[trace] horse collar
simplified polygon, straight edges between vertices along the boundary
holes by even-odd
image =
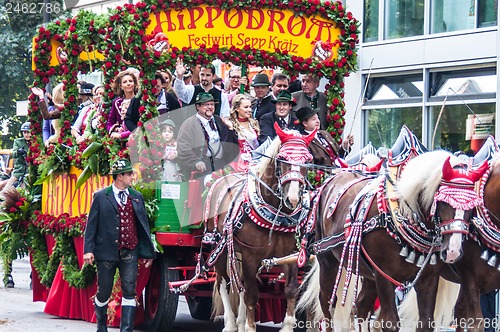
[[[245,207],[245,211],[251,220],[261,227],[283,232],[294,232],[298,226],[301,227],[303,223],[307,220],[307,216],[310,210],[310,194],[305,190],[302,197],[302,205],[290,214],[286,214],[277,209],[264,201],[261,195],[256,191],[253,192],[248,192],[248,197],[246,197],[244,205]]]

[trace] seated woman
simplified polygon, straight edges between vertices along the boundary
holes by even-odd
[[[115,129],[122,126],[123,120],[121,113],[121,106],[124,101],[129,101],[126,103],[130,103],[130,101],[138,91],[138,82],[136,76],[130,72],[126,71],[121,71],[116,77],[112,84],[112,89],[117,97],[113,100],[111,108],[106,125],[106,131],[111,134],[112,132],[111,128]]]
[[[350,147],[354,144],[354,138],[350,133],[343,141],[341,147],[334,141],[329,133],[323,130],[319,130],[314,139],[309,146],[309,149],[314,159],[314,164],[328,166],[333,166],[336,158],[345,158],[350,151]],[[298,129],[303,135],[308,134],[320,127],[320,122],[318,112],[307,106],[297,110],[296,114],[299,124]]]
[[[252,152],[259,147],[259,143],[258,138],[260,133],[260,129],[258,121],[252,117],[252,109],[251,100],[249,96],[242,94],[237,94],[233,99],[230,114],[228,120],[236,134],[238,139],[238,143],[240,151],[240,157],[237,165],[234,165],[237,171],[246,171],[250,162],[252,159]]]

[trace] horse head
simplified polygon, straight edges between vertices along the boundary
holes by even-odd
[[[475,184],[488,169],[488,162],[483,163],[477,170],[468,170],[465,168],[454,169],[450,163],[449,156],[445,161],[442,168],[442,177],[439,188],[434,198],[434,204],[436,211],[440,211],[437,220],[437,224],[443,239],[441,251],[441,257],[444,262],[449,263],[453,263],[461,257],[463,251],[462,248],[463,237],[469,234],[469,222],[474,212],[475,208],[483,204],[481,199],[477,194],[475,190]]]
[[[309,145],[316,135],[317,129],[308,135],[302,135],[296,131],[283,131],[275,121],[274,128],[281,141],[281,147],[275,159],[275,165],[276,175],[278,182],[278,189],[282,194],[282,200],[287,208],[293,210],[297,208],[301,200],[303,191],[305,187],[307,176],[307,168],[304,164],[311,162],[313,158],[308,149]]]

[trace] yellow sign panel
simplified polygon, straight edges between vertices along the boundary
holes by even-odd
[[[190,8],[169,10],[150,14],[151,23],[146,30],[147,35],[164,34],[168,39],[169,44],[180,49],[184,47],[195,49],[201,46],[212,47],[216,44],[220,47],[228,48],[232,46],[242,49],[246,45],[256,49],[274,52],[278,49],[282,51],[286,51],[291,55],[295,55],[307,58],[312,57],[318,42],[334,44],[331,56],[337,57],[338,44],[334,42],[340,37],[340,30],[333,21],[317,16],[306,17],[297,15],[292,10],[258,9],[223,9],[216,7],[203,5]]]
[[[92,203],[93,193],[112,184],[112,176],[93,176],[84,183],[80,188],[76,189],[76,183],[78,178],[82,171],[72,166],[70,173],[55,177],[51,180],[43,184],[42,195],[42,213],[58,216],[63,213],[67,213],[71,216],[78,216],[82,214],[88,214]]]
[[[51,52],[50,67],[58,66],[58,65],[67,61],[67,54],[63,49],[63,45],[59,42],[52,38],[51,43]],[[86,52],[85,51],[80,53],[79,58],[83,61],[104,60],[104,56],[98,51]],[[33,58],[32,61],[32,70],[36,70],[36,65]],[[34,51],[35,42],[33,38],[33,55]]]

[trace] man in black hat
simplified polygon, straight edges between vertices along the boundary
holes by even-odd
[[[296,105],[295,101],[292,96],[287,90],[282,90],[279,94],[276,99],[271,101],[275,105],[276,109],[274,113],[268,113],[262,116],[260,122],[261,133],[259,139],[261,144],[269,138],[273,139],[277,135],[274,126],[274,122],[277,122],[281,129],[296,129],[295,121],[298,119],[291,113],[292,107]]]
[[[107,306],[112,291],[116,269],[118,268],[121,281],[122,294],[120,332],[133,332],[136,304],[136,287],[139,258],[151,259],[155,258],[154,248],[151,239],[148,221],[143,197],[141,193],[130,188],[134,178],[134,172],[129,160],[122,159],[117,161],[112,165],[111,173],[114,181],[112,185],[95,193],[88,217],[85,233],[84,248],[84,263],[89,264],[97,263],[97,293],[94,301],[98,332],[107,332]]]
[[[328,166],[333,166],[334,162],[337,157],[345,158],[350,151],[350,147],[354,144],[354,138],[350,133],[340,147],[333,139],[329,133],[323,130],[318,130],[313,140],[308,147],[314,159],[314,164]],[[320,122],[317,110],[313,110],[311,107],[307,106],[297,110],[296,115],[299,123],[298,128],[299,132],[304,135],[308,135],[320,126]]]
[[[178,161],[186,179],[189,179],[191,172],[195,171],[205,175],[222,168],[227,165],[237,157],[239,151],[236,134],[233,130],[229,130],[220,117],[214,114],[215,108],[215,101],[213,96],[207,92],[201,92],[196,97],[195,105],[197,113],[184,121],[179,130],[177,142]]]
[[[186,85],[183,80],[183,76],[186,71],[186,69],[181,58],[178,58],[176,64],[176,76],[177,78],[174,83],[174,89],[177,95],[182,102],[187,105],[195,104],[197,95],[202,92],[206,92],[211,94],[216,102],[215,107],[215,114],[224,118],[230,117],[230,108],[227,94],[214,86],[213,81],[215,74],[215,67],[211,64],[201,65],[199,76],[200,80],[200,85]]]
[[[252,105],[253,117],[259,121],[264,114],[271,113],[275,112],[275,105],[271,102],[273,99],[270,93],[270,88],[271,84],[268,77],[266,73],[260,73],[255,76],[253,80],[252,87],[254,88],[255,96],[254,100],[252,101]]]

